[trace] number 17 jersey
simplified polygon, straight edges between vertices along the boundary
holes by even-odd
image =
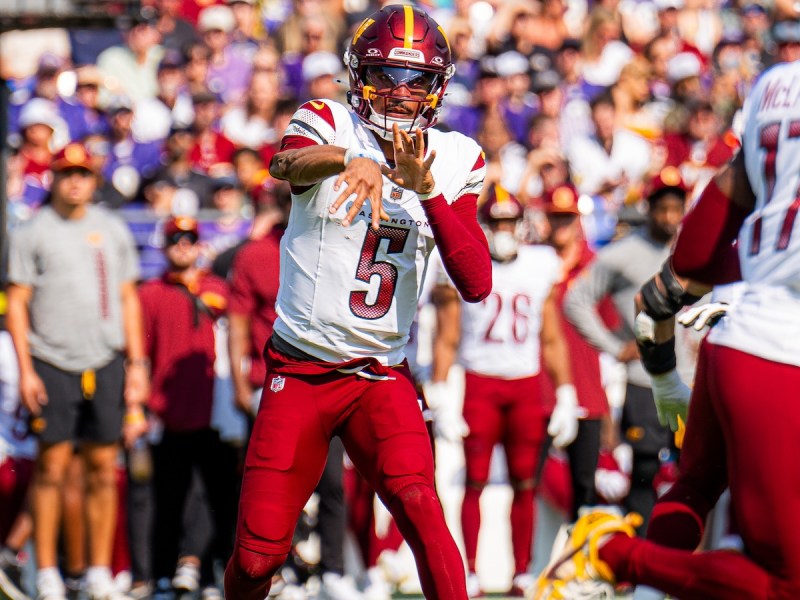
[[[745,103],[743,114],[744,127],[742,144],[748,181],[756,198],[755,208],[745,221],[738,235],[738,248],[744,291],[728,315],[709,335],[710,341],[778,362],[800,365],[800,232],[796,217],[800,206],[800,62],[778,64],[762,74]]]
[[[280,285],[274,331],[284,339],[307,354],[328,362],[339,362],[356,358],[373,357],[388,366],[402,362],[429,256],[434,246],[433,234],[419,198],[414,192],[400,188],[384,177],[382,201],[390,220],[381,222],[378,231],[371,228],[371,205],[366,201],[349,227],[341,224],[354,199],[350,198],[332,215],[329,209],[345,187],[333,191],[336,175],[308,188],[293,188],[291,213],[288,226],[281,243]],[[381,153],[373,133],[347,107],[330,100],[313,100],[301,106],[293,117],[283,139],[282,149],[299,148],[316,144],[330,144],[345,148],[361,148]],[[485,168],[480,147],[473,141],[459,133],[428,130],[426,152],[437,151],[431,170],[438,187],[450,204],[467,195],[478,194],[482,187]]]

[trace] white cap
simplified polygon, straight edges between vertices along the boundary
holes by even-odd
[[[51,102],[42,98],[33,98],[26,103],[21,110],[19,118],[19,127],[23,129],[36,124],[44,124],[54,130],[58,129],[62,121],[54,104]]]
[[[221,5],[214,5],[204,9],[199,13],[198,22],[198,28],[200,32],[204,32],[212,30],[221,30],[227,33],[231,32],[235,26],[235,19],[232,11],[229,7]]]
[[[334,76],[338,74],[343,70],[344,66],[340,58],[336,55],[330,52],[322,51],[317,51],[307,55],[303,61],[302,66],[302,74],[304,82],[308,83],[322,76],[329,75]]]
[[[513,51],[507,51],[496,57],[495,64],[495,69],[500,77],[508,77],[510,76],[529,73],[531,68],[529,60],[519,52]]]
[[[682,52],[677,54],[667,62],[667,77],[671,83],[676,83],[685,79],[699,76],[702,70],[702,66],[700,60],[694,53],[688,52]]]
[[[684,0],[654,0],[654,4],[656,8],[659,12],[665,11],[670,9],[681,10],[684,6]]]

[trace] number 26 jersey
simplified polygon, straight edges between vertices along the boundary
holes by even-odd
[[[355,197],[349,198],[334,215],[328,211],[344,188],[334,192],[335,175],[307,188],[293,188],[289,223],[281,243],[280,285],[274,331],[297,348],[321,360],[335,362],[371,356],[388,365],[402,362],[429,256],[434,246],[433,234],[419,198],[415,193],[395,185],[384,176],[383,207],[389,217],[376,231],[371,228],[371,205],[366,201],[349,227],[341,224]],[[282,149],[299,148],[316,144],[330,144],[346,148],[364,148],[381,153],[373,134],[348,107],[327,99],[307,102],[295,113],[283,138]],[[474,141],[456,132],[445,133],[429,128],[426,154],[435,149],[437,155],[430,169],[435,181],[449,203],[458,202],[462,196],[480,193],[485,172],[481,149]]]

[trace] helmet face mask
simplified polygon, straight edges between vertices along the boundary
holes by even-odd
[[[349,72],[350,88],[348,99],[353,109],[367,126],[385,139],[391,139],[393,124],[408,132],[418,127],[424,130],[436,123],[447,83],[454,73],[449,44],[441,28],[422,10],[405,5],[389,5],[367,18],[357,30],[344,57]]]

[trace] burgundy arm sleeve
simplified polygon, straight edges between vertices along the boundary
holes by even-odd
[[[671,259],[672,268],[677,275],[710,285],[729,283],[741,279],[737,250],[734,244],[743,222],[750,212],[731,201],[718,187],[712,179],[690,212],[684,217]]]
[[[477,194],[465,194],[452,204],[448,204],[445,197],[441,194],[422,202],[445,268],[452,281],[465,301],[473,303],[481,301],[491,293],[492,280],[491,261],[485,236],[477,221]]]

